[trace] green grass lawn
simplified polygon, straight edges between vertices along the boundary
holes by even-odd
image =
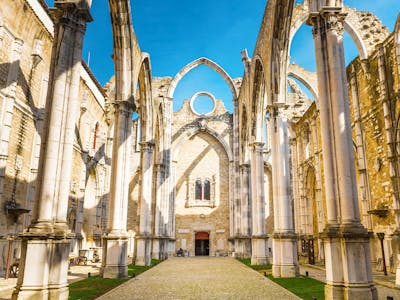
[[[255,270],[260,271],[265,271],[273,269],[271,264],[263,265],[251,265],[251,259],[249,258],[237,258],[237,260],[238,260],[244,264]]]
[[[271,274],[272,265],[251,265],[251,259],[237,259],[246,265],[262,274],[267,274],[268,278],[303,299],[310,300],[315,299],[320,300],[324,300],[324,288],[325,284],[319,281],[312,278],[302,276],[295,278],[274,278]]]
[[[138,275],[148,270],[162,261],[158,260],[152,260],[151,266],[138,266],[132,265],[128,266],[128,278],[114,279],[108,279],[102,278],[98,276],[94,276],[83,280],[72,283],[69,287],[69,300],[87,300],[94,299],[102,295],[133,277]]]
[[[268,278],[300,297],[300,298],[310,300],[314,299],[321,300],[325,299],[324,296],[324,288],[325,284],[319,281],[312,278],[302,276],[295,278],[275,278],[271,275],[268,275]]]

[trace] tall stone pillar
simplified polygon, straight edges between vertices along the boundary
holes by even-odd
[[[327,284],[325,288],[325,299],[377,299],[377,295],[372,278],[369,237],[367,231],[360,222],[360,218],[352,141],[352,137],[343,44],[343,26],[345,15],[340,7],[333,7],[321,6],[318,12],[312,12],[309,22],[312,23],[317,63],[319,92],[319,100],[324,168],[327,215],[328,222],[323,233],[325,250],[326,274]]]
[[[156,182],[155,188],[156,198],[156,202],[154,214],[154,235],[152,245],[152,258],[157,259],[161,259],[163,255],[162,253],[163,245],[163,226],[164,204],[165,200],[162,193],[162,187],[164,171],[164,165],[160,164],[156,164],[155,176]]]
[[[172,165],[171,155],[172,143],[172,137],[173,99],[168,97],[164,97],[164,134],[164,149],[165,179],[165,184],[164,192],[166,199],[166,213],[165,218],[166,234],[168,237],[168,244],[167,248],[168,256],[172,256],[175,252],[175,186],[175,182],[176,164]]]
[[[250,211],[251,205],[250,201],[251,197],[250,192],[250,166],[251,165],[247,164],[240,165],[241,177],[241,192],[242,190],[241,199],[241,226],[240,224],[241,232],[241,239],[242,237],[241,246],[241,251],[240,255],[248,259],[251,255],[251,241],[250,234],[251,230],[250,219]]]
[[[128,264],[127,260],[128,246],[128,235],[126,230],[129,192],[129,182],[131,177],[130,170],[131,136],[132,121],[131,121],[133,109],[132,103],[125,101],[116,101],[115,106],[113,149],[112,156],[110,186],[110,209],[107,233],[103,238],[103,257],[101,271],[101,275],[105,278],[116,278],[127,277],[128,273]]]
[[[79,89],[83,38],[86,28],[86,23],[91,21],[90,6],[86,1],[56,1],[54,15],[55,33],[52,56],[50,83],[48,94],[38,177],[37,188],[35,197],[36,201],[32,223],[27,232],[21,235],[22,241],[22,250],[19,275],[16,288],[13,294],[13,299],[68,299],[68,286],[67,277],[71,235],[69,233],[66,217],[67,213],[74,138],[74,128],[79,107]]]
[[[252,217],[252,234],[251,238],[252,242],[252,249],[251,264],[254,265],[267,264],[268,260],[266,248],[266,241],[268,237],[265,233],[265,203],[264,178],[263,143],[254,143],[252,146],[251,169],[252,179],[251,181],[252,193],[251,197],[252,201],[251,207]]]
[[[137,237],[137,244],[136,265],[147,266],[151,264],[151,256],[152,228],[151,229],[152,222],[151,218],[152,212],[152,198],[153,176],[153,154],[154,144],[151,142],[141,142],[141,176],[140,199],[140,219],[139,234]]]
[[[273,254],[273,266],[272,271],[274,277],[296,277],[299,273],[299,269],[297,257],[296,235],[294,231],[293,202],[291,198],[290,186],[291,182],[289,165],[290,155],[289,146],[288,125],[282,111],[277,107],[272,107],[271,118],[271,125],[269,129],[271,140],[272,169],[273,181],[274,217]]]

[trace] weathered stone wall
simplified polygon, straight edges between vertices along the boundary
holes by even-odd
[[[46,102],[53,37],[52,22],[47,10],[39,1],[5,1],[0,7],[0,114],[1,158],[0,185],[0,276],[2,276],[6,254],[6,238],[17,234],[29,225],[33,208],[44,113]],[[68,219],[72,231],[80,237],[84,217],[83,202],[89,171],[93,168],[96,179],[96,195],[104,209],[99,211],[100,215],[99,222],[100,227],[105,228],[108,187],[108,163],[105,154],[109,124],[106,119],[105,106],[105,96],[101,87],[87,67],[83,66],[81,70],[80,96],[81,102],[81,113],[76,116],[76,132],[73,168]],[[6,202],[14,200],[23,207],[32,210],[27,214],[21,216],[15,225],[11,215],[6,215],[4,209]],[[79,246],[74,240],[74,249],[77,253]],[[94,139],[96,124],[97,126],[95,144]],[[14,258],[19,256],[16,248]]]

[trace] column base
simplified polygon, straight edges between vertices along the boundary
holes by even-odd
[[[103,254],[102,265],[100,271],[100,275],[104,278],[124,278],[128,277],[128,258],[127,254],[128,250],[128,236],[114,236],[109,234],[108,236],[103,237]]]
[[[151,264],[151,238],[149,237],[138,237],[137,240],[136,256],[135,265],[142,266],[150,266]]]
[[[28,233],[21,235],[22,240],[21,245],[21,257],[19,273],[17,284],[12,295],[12,300],[21,299],[68,299],[69,293],[67,278],[68,274],[68,258],[70,247],[70,238],[66,235],[62,234],[57,236],[46,234]]]
[[[272,275],[275,277],[291,278],[299,276],[299,267],[297,255],[297,247],[296,236],[292,233],[274,233],[273,242],[273,258]]]
[[[269,260],[267,254],[267,250],[266,248],[268,236],[264,235],[260,236],[252,236],[251,241],[252,250],[251,255],[251,265],[265,265],[269,263]]]
[[[367,230],[360,224],[350,224],[339,226],[327,226],[321,235],[324,239],[327,283],[325,287],[325,293],[326,299],[377,299],[377,291],[373,282],[371,264],[369,236]]]

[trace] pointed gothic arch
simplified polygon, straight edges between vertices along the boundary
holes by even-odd
[[[262,141],[263,120],[264,114],[264,109],[266,106],[266,94],[265,87],[266,89],[264,70],[261,60],[257,56],[255,63],[252,76],[253,80],[251,104],[251,134],[252,142],[258,141]]]
[[[136,102],[137,111],[138,111],[140,115],[141,125],[141,136],[142,142],[154,140],[155,130],[155,122],[156,114],[154,110],[154,106],[152,97],[151,80],[152,82],[151,71],[151,67],[150,58],[147,53],[143,53],[139,73],[135,86],[139,87],[135,94],[139,97]]]
[[[192,70],[202,65],[206,65],[207,66],[219,74],[225,81],[229,87],[232,94],[233,99],[237,98],[238,94],[232,79],[229,75],[223,68],[213,61],[205,57],[201,57],[191,62],[181,69],[175,76],[171,82],[168,92],[168,97],[172,99],[174,95],[175,90],[178,84],[182,79],[188,73]]]

